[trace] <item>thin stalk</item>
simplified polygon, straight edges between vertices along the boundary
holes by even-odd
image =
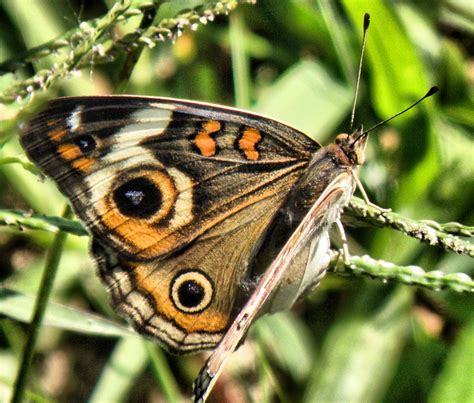
[[[144,42],[137,47],[132,49],[128,52],[119,74],[115,92],[119,94],[124,93],[126,89],[129,82],[130,77],[135,66],[143,50]],[[143,32],[149,27],[151,26],[161,4],[161,1],[157,1],[152,7],[144,10],[142,19],[136,34],[136,39],[138,39]]]
[[[353,61],[351,49],[344,31],[344,28],[339,28],[344,26],[344,22],[336,10],[337,6],[332,0],[322,0],[318,2],[315,2],[319,7],[322,16],[325,21],[328,28],[328,33],[332,40],[335,51],[337,55],[337,59],[340,64],[343,73],[347,83],[353,85],[356,81],[356,68]]]
[[[245,48],[245,26],[239,12],[235,12],[230,15],[230,26],[229,31],[233,76],[236,105],[241,108],[249,108],[250,104],[250,83],[249,64],[247,54]]]
[[[64,232],[58,232],[55,236],[52,244],[48,252],[38,294],[36,298],[35,308],[28,335],[22,356],[20,366],[15,383],[13,392],[12,403],[20,403],[24,401],[25,390],[29,372],[40,328],[52,289],[56,275],[67,234]],[[72,212],[68,204],[65,206],[62,216],[65,220],[71,218]]]
[[[182,397],[180,393],[179,387],[176,382],[176,380],[167,363],[163,351],[150,341],[144,341],[146,350],[151,361],[152,369],[155,379],[160,386],[166,401],[172,403],[176,403],[182,401]]]

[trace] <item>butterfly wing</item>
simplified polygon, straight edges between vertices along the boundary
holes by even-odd
[[[55,100],[27,126],[20,139],[31,159],[56,181],[60,189],[69,199],[76,213],[93,235],[93,252],[99,263],[101,276],[110,288],[116,308],[131,318],[138,330],[155,336],[176,351],[191,351],[214,346],[228,325],[238,289],[262,237],[291,188],[307,167],[311,156],[320,146],[302,133],[276,121],[249,113],[213,105],[159,98],[115,96],[111,97],[74,97]]]
[[[163,341],[172,352],[186,353],[213,348],[221,338],[235,313],[235,302],[239,295],[241,285],[247,274],[247,268],[261,237],[272,218],[273,203],[280,200],[273,198],[266,198],[260,202],[252,204],[217,224],[190,244],[183,246],[181,250],[166,258],[149,261],[127,260],[109,251],[96,241],[92,249],[99,264],[100,273],[110,291],[116,310],[130,318],[140,332],[153,336]]]
[[[341,210],[348,202],[354,189],[353,184],[353,173],[349,170],[341,169],[332,179],[299,223],[259,281],[255,291],[242,308],[223,338],[206,361],[193,385],[194,393],[193,402],[204,402],[214,385],[227,360],[245,336],[251,324],[265,304],[269,301],[275,290],[284,280],[285,276],[295,260],[314,241],[321,246],[320,257],[324,258],[329,248],[329,238],[328,231],[332,224],[339,220]],[[322,158],[321,161],[325,166],[328,161]]]
[[[298,177],[307,164],[309,156],[319,145],[303,134],[271,120],[221,107],[151,98],[131,97],[76,97],[59,99],[50,103],[47,109],[32,121],[22,136],[22,142],[30,158],[58,183],[60,189],[70,200],[76,213],[96,237],[109,246],[120,246],[120,251],[130,257],[147,259],[169,254],[194,239],[230,215],[252,203],[289,187]]]

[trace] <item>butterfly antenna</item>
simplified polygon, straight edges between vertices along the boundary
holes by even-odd
[[[426,94],[414,103],[401,111],[390,117],[380,122],[368,129],[363,132],[355,141],[355,142],[360,138],[365,136],[370,132],[383,125],[414,107],[425,99],[432,96],[433,95],[439,91],[439,88],[435,86],[432,86]]]
[[[351,115],[350,126],[349,134],[352,131],[355,117],[355,113],[360,84],[361,78],[361,74],[365,49],[367,38],[367,32],[369,27],[370,21],[370,15],[367,13],[364,14],[363,37],[362,45],[359,63],[358,74],[356,82],[356,87],[354,97],[353,107]]]

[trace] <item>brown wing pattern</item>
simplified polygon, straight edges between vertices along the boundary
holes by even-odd
[[[138,329],[163,341],[173,350],[186,352],[213,346],[228,324],[237,290],[262,236],[292,187],[307,167],[310,157],[320,146],[301,132],[273,120],[249,113],[213,105],[158,98],[116,96],[112,97],[75,97],[54,100],[31,122],[21,136],[22,143],[29,157],[57,182],[60,189],[69,199],[76,213],[94,236],[93,252],[99,263],[101,276],[109,287],[117,309],[130,317]]]

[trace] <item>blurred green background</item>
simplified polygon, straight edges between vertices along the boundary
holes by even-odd
[[[474,221],[474,91],[474,6],[470,0],[415,1],[359,1],[263,0],[254,5],[241,5],[229,16],[220,16],[181,35],[174,41],[157,42],[153,49],[145,48],[127,84],[126,93],[202,100],[253,109],[301,129],[325,145],[338,133],[348,130],[361,45],[363,13],[370,13],[371,21],[355,123],[368,127],[408,106],[434,85],[441,87],[438,94],[370,136],[366,163],[360,175],[372,201],[411,218],[442,222],[457,221],[472,226]],[[315,292],[291,311],[261,318],[244,344],[232,358],[213,394],[214,401],[370,402],[387,401],[473,402],[474,398],[474,319],[473,296],[419,289],[398,284],[329,274]],[[34,401],[177,401],[190,396],[192,382],[205,356],[174,357],[136,336],[129,336],[112,312],[87,253],[87,237],[69,236],[63,253],[45,326],[41,331],[37,356],[34,360],[28,398]],[[8,164],[9,158],[23,156],[16,134],[31,105],[26,102],[6,102],[12,86],[64,59],[68,47],[0,76],[0,92],[5,96],[0,108],[0,209],[24,209],[55,216],[60,215],[65,201],[49,180],[42,182],[19,164]],[[105,15],[114,1],[46,0],[5,0],[0,3],[0,63],[77,28],[81,22]],[[1,313],[27,319],[53,236],[44,231],[20,231],[11,225],[0,228],[0,272],[3,289],[0,301]],[[459,272],[474,275],[473,259],[428,246],[391,229],[349,228],[351,254],[370,256],[403,265],[418,265],[428,271]],[[109,94],[116,91],[123,55],[103,64],[92,60],[80,73],[59,80],[47,93],[35,92],[33,105],[55,96]],[[0,320],[0,401],[9,396],[28,327],[4,316]],[[155,19],[155,24],[206,1],[165,1]],[[108,38],[117,38],[139,25],[140,15],[111,25]],[[93,46],[98,60],[105,41],[102,37]],[[110,324],[98,316],[113,318]]]

